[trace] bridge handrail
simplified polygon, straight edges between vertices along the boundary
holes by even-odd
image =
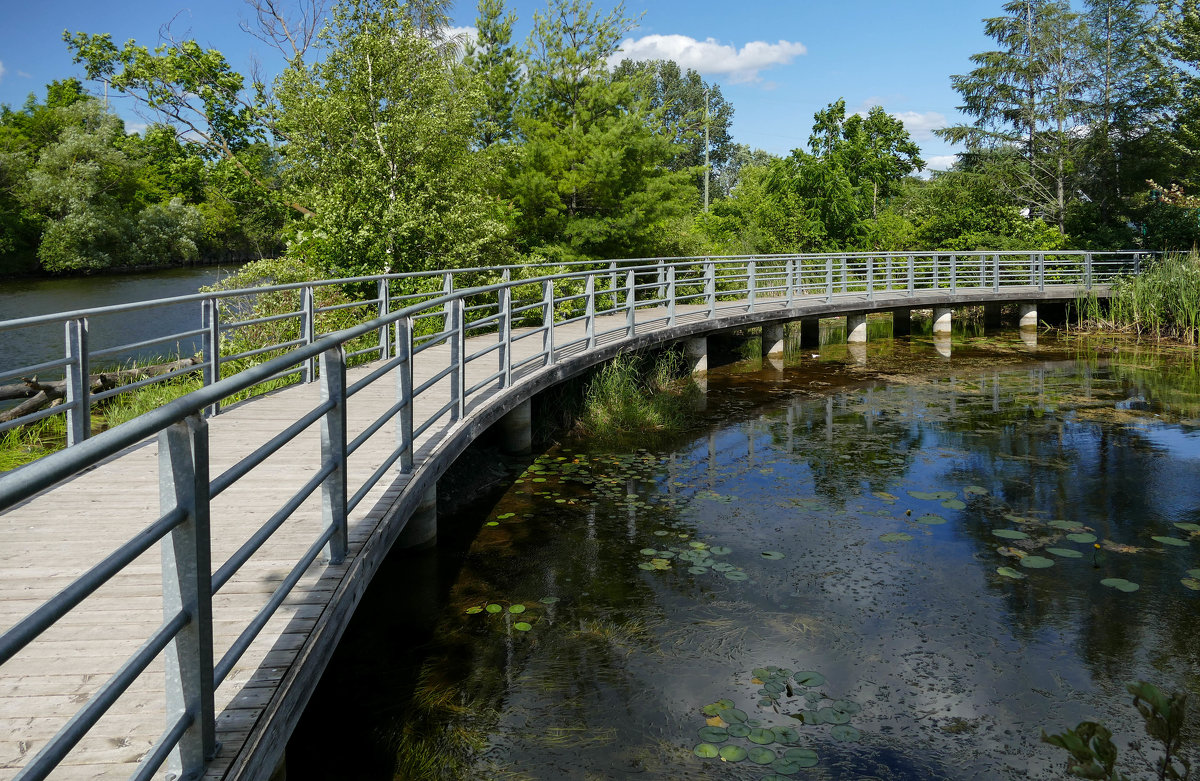
[[[44,778],[157,655],[166,653],[168,727],[134,776],[149,778],[169,755],[173,770],[195,772],[214,752],[213,692],[309,566],[323,552],[334,565],[346,556],[348,514],[398,463],[400,472],[414,471],[414,440],[446,416],[451,426],[465,416],[468,398],[487,387],[509,388],[515,371],[530,364],[550,367],[564,345],[555,344],[555,327],[584,320],[586,348],[596,345],[598,317],[625,312],[624,322],[610,330],[633,337],[638,308],[662,308],[667,325],[675,325],[678,301],[704,300],[710,315],[727,306],[754,309],[760,300],[791,303],[799,296],[832,298],[946,286],[950,289],[998,289],[1007,281],[1045,288],[1048,258],[1079,256],[1064,267],[1069,283],[1087,288],[1098,281],[1096,253],[1018,253],[1023,263],[1008,269],[999,262],[1000,253],[880,253],[662,259],[622,266],[618,260],[583,269],[511,280],[510,268],[500,282],[448,291],[322,337],[169,402],[160,407],[0,477],[0,513],[155,435],[159,436],[160,517],[0,636],[1,666],[156,543],[162,543],[165,622],[19,773],[17,779]],[[215,572],[209,557],[209,501],[309,427],[320,423],[322,436],[320,466],[315,476]],[[206,413],[226,398],[319,358],[322,367],[308,378],[322,382],[322,402],[224,474],[209,478]],[[221,660],[213,660],[211,598],[301,503],[319,488],[323,497],[323,528],[258,614],[249,622]],[[351,442],[346,431],[346,402],[365,385],[398,373],[397,402]],[[399,416],[400,423],[393,452],[351,496],[346,481],[346,458],[368,437]],[[346,383],[347,344],[379,331],[382,364],[352,386]],[[413,361],[420,352],[443,343],[450,348],[448,367],[416,388],[413,383]],[[425,391],[449,377],[450,400],[422,422],[412,420],[416,399]],[[466,387],[466,365],[496,353],[496,370],[470,388]],[[514,366],[511,346],[516,340],[542,337],[543,351]],[[498,341],[467,356],[467,332],[494,330]],[[540,285],[541,301],[514,307],[514,288]],[[417,337],[413,323],[430,314],[444,318],[439,332]],[[540,324],[520,334],[514,328],[514,315],[540,310]],[[960,280],[958,257],[977,258],[979,267]],[[1146,254],[1116,253],[1119,267]],[[947,278],[939,278],[939,256],[950,258]],[[813,275],[805,281],[805,261],[819,261]],[[297,283],[268,289],[300,289],[313,283]],[[583,284],[558,293],[555,283]],[[915,261],[935,255],[927,270]],[[212,294],[199,294],[183,300],[207,300]]]

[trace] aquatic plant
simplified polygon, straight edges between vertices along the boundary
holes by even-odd
[[[1153,685],[1142,680],[1126,686],[1143,721],[1147,736],[1162,746],[1163,756],[1153,763],[1159,781],[1186,781],[1190,776],[1191,766],[1189,760],[1181,755],[1187,698],[1186,691],[1167,695]],[[1118,749],[1112,741],[1112,732],[1102,724],[1085,720],[1075,727],[1058,734],[1042,733],[1041,740],[1069,751],[1068,773],[1076,777],[1109,781],[1125,781],[1128,777],[1117,769]]]
[[[1079,325],[1095,329],[1123,331],[1177,339],[1195,345],[1200,337],[1200,253],[1194,252],[1170,254],[1150,263],[1139,276],[1118,278],[1113,284],[1113,294],[1105,306],[1093,293],[1077,301]]]
[[[667,351],[653,358],[643,354],[619,356],[606,364],[591,379],[585,392],[583,409],[576,422],[576,430],[582,435],[601,441],[612,441],[631,434],[644,433],[667,433],[681,430],[687,422],[693,394],[698,392],[694,383],[678,381],[686,372],[684,357],[677,352]]]

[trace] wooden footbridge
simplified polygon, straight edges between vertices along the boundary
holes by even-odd
[[[0,425],[0,431],[57,413],[67,416],[69,447],[0,477],[0,778],[267,778],[280,763],[286,742],[359,599],[388,550],[436,541],[436,481],[462,450],[490,425],[502,425],[512,449],[528,448],[530,398],[542,390],[623,352],[682,340],[701,371],[709,332],[763,326],[764,353],[782,351],[782,324],[799,319],[803,338],[814,339],[816,318],[847,315],[849,340],[865,340],[865,313],[891,310],[900,333],[912,308],[933,308],[936,329],[947,328],[952,307],[1017,301],[1025,318],[1036,317],[1037,302],[1068,301],[1089,291],[1103,297],[1114,275],[1136,272],[1144,257],[1133,253],[863,254],[626,261],[545,269],[522,267],[383,276],[224,292],[0,322],[0,339],[18,339],[23,328],[48,327],[65,330],[66,355],[33,366],[0,368],[0,382],[58,371],[66,375],[63,403]],[[91,365],[98,357],[195,339],[202,362],[203,387],[115,428],[91,436],[93,403],[122,389],[91,395]],[[88,321],[162,305],[196,304],[202,315],[195,331],[100,347],[88,344]],[[276,332],[278,341],[230,354],[236,334]],[[318,332],[338,312],[360,323],[329,334]],[[229,405],[269,381],[286,387]],[[293,302],[278,312],[253,309],[265,300]]]

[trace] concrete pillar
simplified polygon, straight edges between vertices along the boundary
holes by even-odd
[[[1026,302],[1018,303],[1019,323],[1019,327],[1024,328],[1029,327],[1036,328],[1038,324],[1038,307],[1036,303]]]
[[[438,523],[437,502],[436,484],[428,489],[401,532],[396,544],[400,550],[420,550],[435,547],[437,542],[437,527]]]
[[[900,336],[907,336],[911,334],[911,310],[907,309],[898,309],[892,311],[892,333],[893,337]]]
[[[857,365],[866,365],[867,361],[867,347],[865,342],[849,342],[847,345],[847,350],[850,357]]]
[[[693,375],[697,375],[707,373],[708,365],[707,357],[708,353],[706,337],[701,336],[689,338],[684,340],[685,353]]]
[[[952,351],[952,341],[951,334],[947,332],[936,332],[933,336],[933,341],[936,352],[941,356],[947,358],[951,357]]]
[[[820,337],[820,323],[818,318],[805,318],[800,321],[800,341],[801,347],[810,348],[819,347]]]
[[[984,304],[984,326],[986,330],[998,329],[1001,325],[1001,302],[988,302]]]
[[[846,319],[846,337],[847,343],[865,343],[867,340],[867,333],[866,312],[848,313]]]
[[[942,333],[947,334],[951,333],[952,329],[952,308],[936,306],[933,309],[933,325],[932,329],[934,334]]]
[[[1036,328],[1026,327],[1019,330],[1020,339],[1025,346],[1029,348],[1036,348],[1038,344],[1038,332]]]
[[[532,423],[531,400],[526,399],[503,416],[499,421],[503,436],[502,446],[506,453],[524,455],[532,452]]]
[[[784,352],[784,343],[785,325],[782,323],[767,323],[762,326],[761,333],[761,354],[764,356],[782,356]]]

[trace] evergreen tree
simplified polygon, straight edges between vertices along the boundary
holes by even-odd
[[[512,28],[516,18],[513,13],[504,14],[504,0],[479,0],[476,24],[478,33],[476,42],[467,42],[463,64],[477,79],[483,94],[482,108],[477,119],[477,132],[480,145],[485,148],[497,143],[513,142],[515,129],[514,110],[518,95],[521,59],[515,46],[511,44]]]

